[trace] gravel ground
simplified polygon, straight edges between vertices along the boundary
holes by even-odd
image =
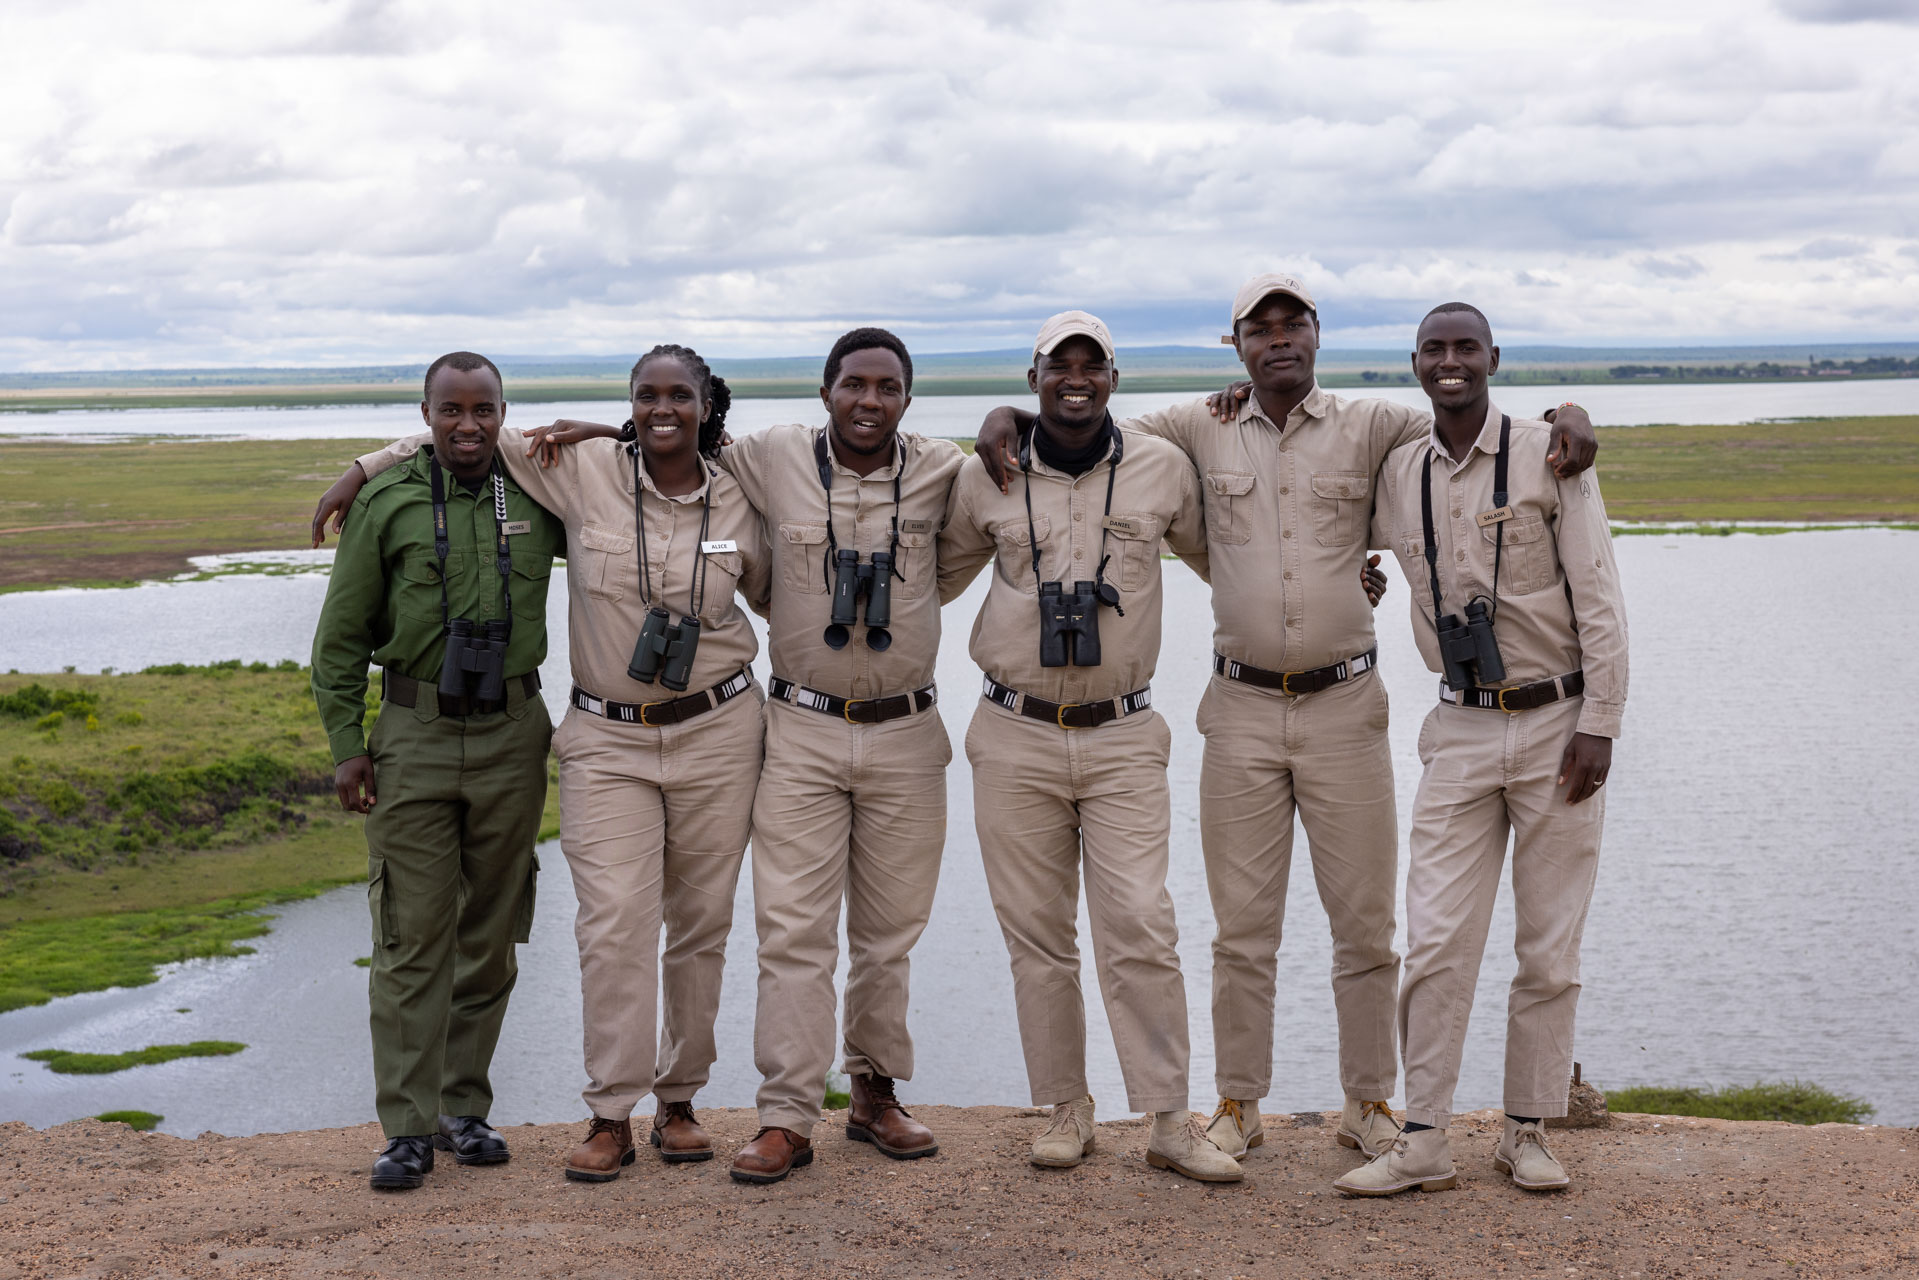
[[[1036,1171],[1023,1156],[1040,1122],[1030,1110],[918,1108],[942,1140],[939,1157],[898,1164],[841,1137],[836,1115],[820,1124],[815,1164],[770,1188],[733,1185],[724,1163],[755,1128],[748,1110],[705,1113],[721,1151],[713,1163],[663,1167],[647,1148],[618,1182],[597,1186],[564,1182],[558,1168],[582,1126],[523,1126],[509,1129],[511,1164],[469,1171],[445,1159],[419,1192],[372,1193],[364,1174],[381,1141],[375,1127],[189,1141],[85,1120],[39,1132],[20,1122],[0,1126],[0,1280],[82,1277],[394,1276],[611,1277],[647,1276],[1436,1277],[1919,1276],[1919,1130],[1831,1125],[1815,1127],[1636,1117],[1554,1138],[1576,1186],[1556,1196],[1520,1193],[1491,1169],[1498,1116],[1485,1112],[1454,1123],[1459,1189],[1387,1200],[1345,1200],[1329,1184],[1357,1160],[1332,1142],[1332,1116],[1267,1116],[1268,1140],[1246,1159],[1247,1179],[1235,1186],[1202,1186],[1144,1164],[1147,1127],[1131,1118],[1101,1125],[1099,1152],[1077,1171]]]

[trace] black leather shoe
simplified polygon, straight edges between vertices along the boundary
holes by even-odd
[[[423,1185],[425,1174],[432,1170],[434,1163],[434,1142],[426,1136],[400,1136],[391,1138],[371,1169],[370,1186],[375,1189],[392,1190],[414,1189]]]
[[[453,1117],[441,1115],[439,1119],[439,1131],[432,1144],[439,1149],[451,1151],[459,1165],[488,1165],[506,1163],[510,1157],[504,1138],[481,1118],[472,1116]]]

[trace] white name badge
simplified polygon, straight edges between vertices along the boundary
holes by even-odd
[[[702,542],[700,546],[700,552],[707,554],[732,553],[738,550],[736,540],[714,540]]]

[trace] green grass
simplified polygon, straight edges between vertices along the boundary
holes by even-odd
[[[1633,1113],[1714,1118],[1743,1121],[1778,1121],[1806,1125],[1825,1123],[1863,1124],[1876,1110],[1862,1099],[1838,1095],[1813,1084],[1797,1081],[1764,1082],[1713,1089],[1640,1086],[1608,1092],[1605,1100],[1612,1113]]]
[[[825,1110],[841,1110],[850,1107],[849,1081],[843,1074],[836,1071],[829,1071],[826,1077],[822,1107]]]
[[[151,1045],[142,1049],[110,1054],[76,1052],[58,1049],[37,1050],[18,1055],[23,1059],[45,1063],[50,1071],[61,1074],[109,1074],[144,1065],[155,1065],[184,1058],[226,1056],[242,1052],[247,1046],[239,1042],[223,1041],[196,1041],[186,1044]]]
[[[92,1118],[104,1122],[125,1124],[136,1131],[145,1132],[153,1130],[165,1117],[159,1114],[136,1110],[118,1110],[99,1114]]]

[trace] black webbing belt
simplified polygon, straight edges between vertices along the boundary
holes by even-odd
[[[1009,711],[1065,729],[1090,728],[1148,709],[1151,704],[1151,686],[1117,697],[1082,703],[1057,703],[1020,693],[985,676],[982,697]]]
[[[1213,657],[1213,670],[1228,679],[1278,691],[1291,696],[1297,696],[1321,691],[1362,674],[1377,665],[1377,646],[1350,659],[1306,671],[1284,672],[1270,671],[1231,659],[1215,651]]]
[[[906,694],[866,699],[846,699],[804,686],[775,675],[768,684],[771,697],[857,724],[877,724],[919,713],[933,707],[937,700],[936,686],[930,684]]]
[[[572,687],[569,700],[571,705],[583,711],[613,721],[651,727],[662,727],[677,724],[714,710],[750,688],[753,682],[750,671],[743,669],[727,680],[710,688],[675,699],[644,703],[620,703],[599,698],[576,685]]]
[[[1512,713],[1529,710],[1581,694],[1584,686],[1583,672],[1576,671],[1567,675],[1527,684],[1502,687],[1473,686],[1462,689],[1453,689],[1442,680],[1439,685],[1441,701],[1464,707],[1502,711]]]

